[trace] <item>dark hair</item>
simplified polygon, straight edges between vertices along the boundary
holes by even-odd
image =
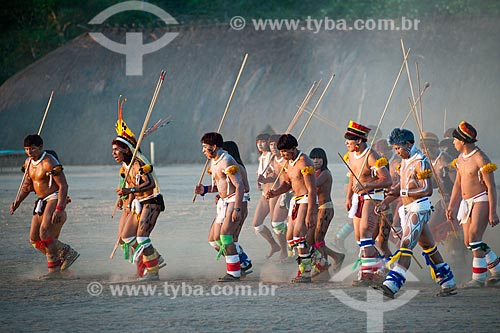
[[[261,140],[268,141],[270,136],[270,135],[266,133],[262,133],[258,135],[257,136],[255,140],[258,141],[256,140]]]
[[[121,148],[126,150],[130,151],[130,147],[128,145],[121,141],[115,139],[115,140],[112,141],[112,145],[116,145]]]
[[[24,140],[24,147],[28,147],[32,146],[41,147],[43,144],[43,139],[37,134],[33,134],[26,136]]]
[[[359,136],[349,133],[345,133],[344,138],[348,140],[361,140],[363,142],[367,142],[367,138],[363,138]]]
[[[222,148],[223,146],[224,141],[222,136],[220,133],[214,132],[208,132],[203,135],[201,139],[201,143],[211,145],[215,145],[218,147]]]
[[[243,166],[244,166],[244,164],[241,159],[239,151],[237,144],[233,141],[224,141],[223,144],[222,148],[226,151],[234,158],[237,163]]]
[[[322,165],[320,170],[324,170],[329,168],[327,166],[328,162],[326,152],[321,148],[313,148],[309,154],[309,156],[311,159],[315,158],[319,158],[323,160],[323,165]]]
[[[415,143],[414,136],[412,132],[406,129],[394,128],[390,134],[389,139],[389,144],[392,145],[397,145],[402,146],[409,142],[413,145]]]
[[[277,143],[277,148],[280,150],[291,149],[298,146],[298,144],[297,140],[293,135],[289,134],[284,134],[280,136]]]
[[[279,134],[272,134],[269,138],[268,142],[270,143],[273,142],[277,143],[281,135]]]

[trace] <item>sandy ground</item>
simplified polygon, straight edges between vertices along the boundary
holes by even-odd
[[[0,173],[0,239],[2,246],[0,253],[0,331],[141,331],[145,332],[200,331],[208,332],[233,331],[254,332],[281,331],[293,332],[310,331],[362,332],[366,331],[407,332],[498,332],[500,328],[500,289],[460,290],[457,295],[445,298],[434,296],[439,289],[430,279],[427,268],[421,269],[412,263],[413,281],[406,284],[396,300],[383,300],[382,296],[371,289],[349,287],[354,276],[350,268],[358,252],[352,234],[347,240],[348,253],[343,270],[329,281],[317,282],[307,285],[289,285],[288,280],[296,272],[296,263],[278,264],[272,259],[266,261],[267,243],[253,232],[251,221],[259,193],[254,188],[249,217],[239,240],[253,260],[254,272],[238,284],[221,284],[214,281],[225,272],[224,262],[215,260],[215,253],[205,241],[214,213],[213,197],[198,198],[195,204],[191,203],[193,186],[197,181],[203,165],[157,167],[162,192],[166,195],[166,210],[160,217],[151,239],[169,265],[160,272],[161,280],[153,283],[139,283],[132,279],[134,267],[123,260],[119,251],[111,261],[108,257],[116,237],[117,217],[110,219],[115,198],[114,189],[117,183],[117,167],[65,167],[73,201],[67,208],[69,218],[62,232],[61,240],[70,244],[82,254],[68,273],[67,279],[56,281],[39,281],[38,276],[46,272],[45,258],[29,245],[29,232],[33,195],[27,198],[14,216],[8,215],[8,206],[15,196],[21,177],[20,173]],[[337,210],[327,240],[328,245],[335,231],[344,221],[342,183],[345,172],[342,165],[331,165],[335,178],[334,203]],[[444,258],[449,261],[460,284],[470,279],[471,254],[452,261]],[[499,253],[499,229],[488,228],[485,240]],[[248,166],[249,172],[254,184],[256,166]],[[418,255],[419,262],[424,263],[424,258]]]

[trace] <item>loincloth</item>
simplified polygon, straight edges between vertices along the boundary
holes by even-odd
[[[353,194],[351,201],[352,205],[348,213],[348,218],[355,218],[353,217],[361,218],[362,211],[365,200],[384,200],[384,191],[381,187],[380,189],[374,189],[369,191],[365,193],[357,194]]]
[[[401,225],[403,232],[403,236],[401,242],[407,239],[409,240],[408,248],[413,249],[416,245],[420,236],[424,226],[429,220],[432,209],[432,205],[430,199],[427,197],[423,197],[407,205],[401,206],[398,211],[401,221]],[[412,222],[412,218],[415,214],[416,217],[416,221]]]
[[[333,203],[334,202],[331,201],[327,202],[318,207],[318,209],[325,209],[334,208]]]
[[[485,191],[473,197],[468,199],[463,199],[460,204],[459,210],[457,214],[457,218],[460,222],[460,224],[466,224],[470,216],[474,203],[479,202],[487,202],[488,200],[488,195],[487,191]]]
[[[226,216],[227,210],[229,203],[234,203],[236,200],[236,193],[233,193],[224,198],[220,198],[217,203],[217,211],[215,221],[216,223],[221,224],[224,222]]]
[[[293,197],[290,203],[289,213],[288,216],[292,217],[292,220],[295,220],[298,214],[298,209],[299,211],[300,204],[307,204],[308,202],[308,196],[306,193],[305,195],[297,196]]]
[[[44,211],[45,211],[46,203],[51,200],[57,200],[58,196],[58,192],[57,191],[49,195],[44,198],[38,198],[35,202],[33,211],[33,215],[39,215],[39,216],[43,215]]]
[[[139,216],[142,210],[143,205],[154,204],[160,205],[160,211],[164,211],[165,210],[165,206],[164,202],[163,197],[160,193],[156,194],[153,194],[145,198],[139,199],[134,199],[131,204],[131,209],[132,213],[137,215]]]

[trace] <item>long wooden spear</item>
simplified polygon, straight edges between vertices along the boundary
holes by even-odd
[[[321,80],[318,82],[314,81],[313,84],[306,95],[294,116],[289,125],[285,131],[284,134],[289,134],[302,114],[312,97],[316,92],[321,82]]]
[[[155,104],[157,99],[158,94],[164,81],[165,76],[166,72],[162,70],[159,77],[149,108],[145,119],[135,148],[128,168],[127,168],[122,186],[122,188],[126,186],[127,179],[129,175],[138,152],[144,136],[146,130]],[[120,200],[118,196],[117,202],[114,207],[112,215],[113,219],[118,204]]]
[[[324,89],[317,102],[310,114],[298,137],[297,136],[297,141],[299,141],[312,118],[322,100],[335,76],[335,74],[332,74]]]
[[[339,152],[338,155],[346,167],[356,180],[357,182],[362,188],[366,193],[369,196],[370,200],[373,200],[372,196],[369,193],[361,182],[359,178],[355,175],[353,171],[349,165],[344,159],[342,155]],[[392,230],[399,238],[401,241],[401,237],[396,231],[392,225],[387,219],[387,218],[383,212],[380,212],[381,215],[384,222],[385,223],[390,226]],[[416,260],[415,261],[421,269],[423,268],[414,255],[412,253],[412,257]]]
[[[421,93],[421,83],[420,76],[419,67],[417,62],[415,62],[417,78],[418,87],[419,97]],[[422,127],[423,129],[423,105],[422,98],[420,98],[419,107],[420,105],[420,116],[419,120]]]
[[[413,86],[409,69],[408,63],[406,61],[405,66],[406,70],[409,84],[411,96],[412,102],[415,103],[415,96]],[[400,39],[401,46],[403,54],[404,56],[405,52],[405,48],[404,44],[403,39]]]
[[[415,102],[413,105],[413,108],[415,108],[418,103],[425,92],[430,86],[429,82],[425,82],[423,89],[420,93]],[[400,128],[403,128],[405,125],[407,121],[412,114],[411,108],[401,125]]]
[[[424,139],[422,127],[416,116],[416,112],[415,108],[411,104],[410,98],[408,98],[408,102],[412,113],[414,117],[420,135],[420,139],[423,146],[426,154],[429,158],[430,160],[430,154]],[[441,197],[442,203],[444,208],[448,207],[444,195],[440,182],[438,178],[432,162],[432,160],[430,164],[432,173],[438,187],[439,193]],[[455,238],[458,239],[458,236],[455,228],[452,221],[448,220],[449,223],[450,221]]]
[[[395,80],[388,98],[386,102],[385,106],[378,123],[371,141],[370,146],[373,146],[375,139],[380,127],[391,100],[400,77],[404,67],[407,63],[407,59],[410,53],[410,49],[408,49],[408,50],[404,55],[403,63],[401,65],[398,73]],[[363,170],[367,162],[367,161],[369,154],[366,154],[361,168],[360,169],[359,173],[356,178],[360,178]]]
[[[125,187],[127,183],[127,179],[129,175],[138,152],[143,139],[154,107],[160,90],[165,77],[166,71],[162,70],[159,77],[156,87],[151,100],[149,108],[147,113],[135,148],[128,168],[126,168],[126,172],[123,183],[121,189]],[[109,258],[112,259],[119,245],[120,239],[120,233],[116,242],[115,243]],[[119,203],[120,198],[118,197],[113,210],[111,218],[113,218],[117,207]]]
[[[54,92],[55,91],[52,91],[49,98],[44,114],[43,118],[38,131],[37,134],[40,135],[42,131],[43,127],[48,111],[50,107]],[[19,188],[17,192],[16,197],[14,202],[18,201],[22,186],[27,176],[31,162],[31,159],[30,159],[26,168],[25,169]]]
[[[298,109],[284,133],[285,134],[289,134],[294,127],[310,100],[317,90],[321,82],[321,80],[318,82],[314,81],[313,84],[306,95]],[[271,164],[273,162],[274,156],[272,156],[260,175],[264,175]]]
[[[337,125],[330,120],[328,119],[324,116],[316,112],[314,115],[314,117],[328,126],[334,129],[338,132],[343,134],[343,130]],[[309,114],[311,114],[311,110],[310,110],[307,108],[305,108],[304,111]]]
[[[335,76],[335,74],[332,74],[323,91],[319,98],[310,114],[298,137],[297,138],[297,142],[299,142],[303,134],[314,114],[319,106],[331,83]],[[280,170],[280,171],[271,188],[272,191],[277,182],[285,168],[288,163],[288,161],[287,161]]]
[[[221,120],[218,127],[217,131],[219,134],[223,124],[233,97],[235,91],[237,86],[240,79],[240,77],[246,64],[248,56],[247,52],[245,55],[238,74],[232,90],[230,95],[224,112]],[[208,165],[209,159],[207,159],[199,179],[198,185],[202,183],[204,175],[207,169]],[[195,193],[192,200],[193,204],[195,202],[197,195],[196,193]]]

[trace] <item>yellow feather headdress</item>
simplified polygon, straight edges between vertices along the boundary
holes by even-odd
[[[123,118],[122,112],[124,104],[127,100],[120,95],[118,99],[118,119],[115,126],[117,136],[116,140],[126,143],[132,150],[136,147],[137,142],[134,134],[130,128],[126,124]]]

